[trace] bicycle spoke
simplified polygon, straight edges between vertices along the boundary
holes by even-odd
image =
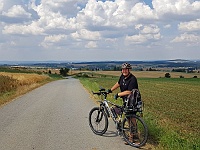
[[[144,145],[146,143],[147,139],[147,127],[143,120],[137,116],[136,116],[129,118],[125,118],[123,122],[123,127],[122,132],[125,140],[132,146],[136,147],[140,147]]]
[[[90,112],[89,117],[89,124],[91,128],[94,133],[100,135],[104,134],[107,130],[108,126],[108,119],[104,111],[102,110],[100,111],[98,107],[93,108]]]

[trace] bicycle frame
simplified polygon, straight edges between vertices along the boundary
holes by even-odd
[[[107,116],[112,118],[115,123],[116,121],[116,120],[113,114],[109,105],[107,104],[110,103],[110,104],[115,106],[115,104],[113,104],[113,103],[109,101],[105,98],[103,101],[97,101],[100,102],[100,109],[106,110],[105,111],[107,115]]]

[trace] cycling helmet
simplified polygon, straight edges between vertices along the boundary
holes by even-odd
[[[123,63],[122,65],[122,69],[132,69],[131,65],[128,63]]]

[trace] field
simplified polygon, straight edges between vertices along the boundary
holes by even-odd
[[[144,78],[138,76],[138,81],[140,90],[142,94],[142,98],[145,104],[144,113],[144,118],[147,123],[149,127],[149,135],[150,133],[148,144],[153,144],[157,149],[182,150],[195,150],[200,149],[200,98],[200,78]],[[113,72],[108,74],[105,72],[100,76],[93,73],[92,76],[94,78],[79,78],[83,84],[89,91],[94,90],[98,90],[99,85],[106,88],[106,89],[111,88],[112,85],[116,83],[118,79]],[[112,101],[114,93],[108,98]]]
[[[148,143],[146,148],[152,147],[148,145],[153,145],[155,149],[178,150],[200,150],[200,82],[200,78],[199,74],[194,74],[178,73],[170,72],[172,78],[163,78],[166,72],[144,71],[139,72],[132,72],[138,79],[139,86],[142,96],[142,98],[145,104],[144,111],[144,118],[148,125],[149,129],[149,138]],[[0,105],[1,105],[15,98],[16,97],[52,80],[47,74],[43,75],[36,74],[32,73],[10,73],[0,72]],[[89,91],[89,92],[98,90],[100,85],[101,86],[107,89],[117,82],[120,71],[109,71],[87,72],[89,71],[79,74],[79,78],[81,82]],[[107,97],[112,101],[114,93]],[[78,73],[81,71],[72,71],[69,73],[74,74]],[[199,78],[193,78],[193,76],[197,76]],[[120,99],[116,103],[120,104]],[[180,76],[184,76],[184,78],[180,78]]]
[[[44,75],[21,73],[10,73],[0,72],[0,105],[1,105],[11,100],[16,97],[29,91],[49,81],[50,81],[50,77],[48,75]]]
[[[167,72],[161,71],[132,71],[132,72],[136,77],[143,78],[157,78],[164,77]],[[180,76],[183,76],[185,78],[193,78],[194,76],[198,76],[196,77],[200,78],[200,73],[191,73],[175,72],[169,72],[171,76],[171,78],[180,78]],[[106,75],[108,75],[118,76],[122,73],[119,71],[99,71],[95,73]]]

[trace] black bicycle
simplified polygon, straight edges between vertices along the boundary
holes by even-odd
[[[148,134],[148,129],[146,124],[142,118],[138,115],[129,112],[137,111],[138,112],[142,112],[142,106],[138,106],[135,110],[121,106],[118,105],[111,102],[106,99],[108,94],[110,93],[106,92],[104,88],[100,88],[99,92],[93,92],[93,94],[96,94],[102,97],[102,100],[97,102],[101,102],[99,107],[94,107],[89,113],[89,124],[91,129],[94,133],[98,135],[102,135],[107,131],[108,127],[108,118],[111,117],[115,124],[119,135],[122,135],[125,141],[130,145],[134,147],[139,147],[143,146],[147,142]]]

